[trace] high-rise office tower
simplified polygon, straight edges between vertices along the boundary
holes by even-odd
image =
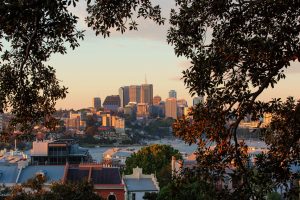
[[[157,105],[158,106],[161,101],[161,97],[159,96],[154,96],[153,99],[153,105]]]
[[[132,85],[130,86],[129,87],[129,98],[130,102],[133,102],[140,103],[141,97],[141,86],[137,85]]]
[[[120,87],[119,90],[120,103],[121,107],[123,107],[124,108],[129,102],[130,101],[129,96],[129,86],[122,86],[124,87]]]
[[[94,97],[93,100],[93,104],[94,108],[96,111],[100,110],[101,106],[101,101],[100,97]]]
[[[197,96],[199,97],[194,97],[193,100],[193,106],[195,106],[200,103],[203,104],[204,102],[204,97],[202,96]]]
[[[169,93],[169,98],[177,98],[177,92],[174,90],[170,90]]]
[[[151,84],[142,84],[141,86],[141,90],[140,95],[141,93],[141,98],[140,102],[143,103],[145,103],[151,105],[153,104],[153,85]]]
[[[165,115],[166,117],[170,117],[174,119],[177,119],[177,102],[176,98],[168,98],[167,100],[166,98],[165,107]]]

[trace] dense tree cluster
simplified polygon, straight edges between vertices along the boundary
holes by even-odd
[[[124,172],[127,174],[131,174],[133,168],[138,167],[142,168],[144,174],[155,174],[158,180],[160,187],[167,185],[171,180],[172,179],[171,174],[171,164],[172,156],[174,156],[178,159],[182,158],[179,152],[179,151],[175,149],[168,145],[161,145],[156,144],[146,147],[143,148],[129,157],[126,161],[126,167]]]

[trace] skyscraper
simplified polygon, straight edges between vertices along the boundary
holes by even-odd
[[[120,106],[120,100],[119,95],[110,95],[112,96],[107,96],[104,101],[103,104],[104,110],[108,110],[112,111],[117,112],[117,111]]]
[[[138,103],[142,102],[140,101],[141,99],[141,86],[137,85],[132,85],[130,86],[129,87],[129,98],[130,102],[134,102]]]
[[[203,104],[204,102],[204,97],[202,96],[197,96],[199,97],[194,97],[193,100],[193,106],[195,106],[200,103]]]
[[[151,84],[142,84],[141,87],[141,93],[140,91],[141,98],[140,102],[143,103],[145,103],[151,105],[153,104],[153,85]]]
[[[166,117],[170,117],[174,119],[177,119],[177,102],[176,98],[168,98],[167,100],[166,98],[165,107],[165,115]]]
[[[100,97],[94,97],[93,100],[93,104],[94,108],[96,111],[100,110],[101,106],[101,101]]]
[[[174,90],[170,90],[169,93],[169,98],[177,98],[177,92]]]
[[[119,88],[120,105],[120,106],[124,108],[129,102],[130,101],[129,96],[129,86],[124,86]]]

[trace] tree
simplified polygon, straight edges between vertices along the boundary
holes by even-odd
[[[125,172],[126,174],[130,174],[134,171],[132,169],[136,167],[139,167],[143,169],[143,173],[148,174],[152,174],[150,173],[156,174],[160,187],[161,187],[168,184],[171,179],[171,162],[172,156],[174,156],[178,159],[182,158],[179,152],[179,151],[175,149],[168,145],[161,145],[156,144],[146,147],[144,147],[136,153],[132,154],[128,159],[127,157],[126,164]]]
[[[69,44],[73,49],[79,46],[78,39],[83,39],[83,32],[76,29],[77,17],[71,14],[66,7],[71,4],[71,0],[42,1],[32,0],[25,1],[13,0],[4,0],[0,2],[0,12],[2,13],[0,19],[0,51],[1,55],[0,66],[0,114],[9,109],[13,115],[12,126],[15,127],[19,126],[22,131],[30,132],[31,128],[37,123],[42,123],[49,127],[55,127],[55,120],[51,116],[55,110],[55,104],[57,100],[66,96],[67,88],[60,86],[59,81],[56,77],[54,68],[46,64],[52,54],[58,53],[65,54],[66,50],[65,44]],[[7,42],[3,46],[3,40]]]
[[[189,143],[198,143],[198,168],[202,170],[197,175],[201,181],[206,181],[203,176],[211,181],[217,178],[223,179],[227,169],[231,167],[231,163],[235,163],[234,176],[240,176],[243,181],[231,194],[236,198],[253,199],[264,197],[279,185],[286,186],[288,181],[293,181],[298,175],[290,170],[290,165],[299,165],[299,105],[291,97],[284,103],[279,98],[265,104],[256,99],[269,87],[274,87],[277,82],[285,78],[284,70],[290,66],[290,62],[299,60],[300,6],[298,0],[274,1],[236,0],[175,0],[178,9],[172,9],[167,41],[175,48],[176,56],[184,56],[191,61],[191,66],[183,72],[183,79],[191,94],[207,95],[206,105],[199,105],[192,110],[193,120],[183,118],[175,123],[174,128],[176,135]],[[0,10],[3,14],[0,18],[0,38],[6,38],[14,50],[2,52],[0,78],[0,111],[11,108],[15,118],[15,124],[21,123],[24,129],[42,120],[48,125],[52,124],[50,118],[56,100],[65,96],[66,88],[59,86],[54,69],[43,64],[54,53],[65,53],[64,42],[69,42],[72,48],[78,47],[77,39],[82,38],[82,32],[78,32],[75,27],[77,18],[69,13],[67,8],[71,3],[75,4],[76,0],[49,1],[43,2],[35,0],[26,1],[7,0],[0,2]],[[133,18],[135,14],[139,17],[149,18],[160,24],[164,23],[159,6],[152,6],[151,0],[117,0],[88,2],[88,13],[87,22],[97,35],[109,36],[111,27],[121,32],[137,29],[137,24]],[[257,119],[266,112],[274,113],[274,120],[266,130],[262,139],[269,145],[269,152],[259,156],[255,169],[245,166],[248,160],[247,147],[244,142],[238,142],[237,127],[246,114],[251,114],[253,119]],[[211,143],[216,144],[213,150],[207,147]],[[236,119],[232,124],[228,119],[232,117]],[[266,188],[262,183],[268,183]],[[275,141],[285,141],[280,143]]]
[[[32,127],[37,123],[42,123],[48,127],[54,128],[57,122],[52,116],[55,110],[55,104],[58,99],[65,98],[67,92],[67,88],[59,84],[59,80],[56,77],[54,68],[46,64],[46,63],[54,53],[66,54],[66,43],[73,49],[79,46],[78,40],[83,38],[83,31],[77,30],[76,25],[79,17],[73,15],[68,9],[71,5],[75,7],[78,0],[54,0],[50,1],[26,0],[4,0],[0,2],[0,11],[2,14],[0,20],[0,52],[1,56],[0,65],[0,113],[10,110],[14,117],[11,124],[14,129],[18,128],[25,132],[29,133]],[[89,14],[87,20],[88,26],[92,27],[96,34],[101,34],[105,37],[110,35],[109,29],[116,27],[117,31],[125,32],[127,19],[130,19],[129,26],[129,30],[137,30],[137,25],[132,16],[134,11],[138,12],[137,17],[150,18],[159,24],[163,24],[164,20],[160,15],[160,10],[159,6],[153,6],[149,0],[143,1],[136,0],[124,1],[98,1],[92,2],[87,0],[87,10]],[[28,133],[21,136],[30,136]]]
[[[198,167],[203,170],[197,177],[208,177],[223,179],[227,169],[232,169],[234,175],[241,177],[242,183],[235,187],[230,198],[256,199],[264,197],[280,184],[285,186],[296,178],[297,174],[290,170],[292,165],[299,165],[299,121],[296,117],[296,103],[291,97],[284,103],[279,98],[267,103],[258,101],[259,95],[285,77],[284,70],[290,66],[290,62],[300,59],[300,44],[299,40],[300,26],[299,18],[300,14],[300,6],[298,1],[260,1],[232,0],[226,1],[212,0],[208,1],[186,0],[177,0],[180,9],[171,11],[171,27],[168,33],[168,42],[174,46],[176,55],[188,58],[191,62],[191,66],[183,72],[183,79],[191,94],[206,95],[207,99],[205,105],[199,105],[192,110],[193,122],[184,118],[173,124],[176,135],[189,143],[198,143]],[[244,142],[239,142],[237,136],[237,129],[242,119],[248,114],[252,114],[252,119],[256,120],[266,112],[274,114],[274,119],[263,138],[268,144],[269,152],[260,156],[255,169],[247,167],[248,160],[247,147]],[[210,143],[214,143],[216,147],[212,150],[207,147]],[[277,140],[269,141],[267,136],[271,135]],[[232,115],[236,120],[231,123],[228,119]],[[232,162],[236,163],[233,169]]]
[[[156,200],[157,198],[157,193],[155,192],[146,192],[144,196],[143,195],[143,199],[148,200]]]

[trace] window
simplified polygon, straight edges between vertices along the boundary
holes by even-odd
[[[136,194],[134,193],[132,193],[132,200],[136,200]]]

